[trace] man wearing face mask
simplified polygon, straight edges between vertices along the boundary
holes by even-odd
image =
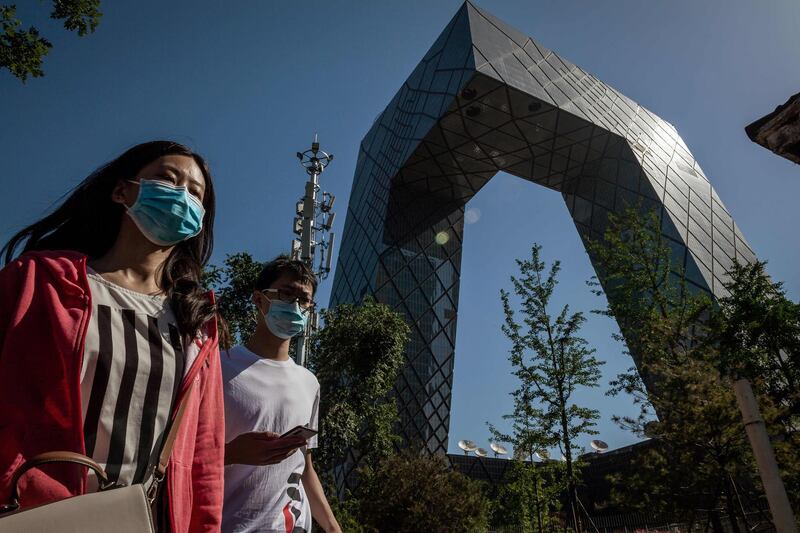
[[[264,266],[254,286],[253,301],[257,310],[257,324],[255,332],[244,346],[236,346],[221,354],[225,402],[225,497],[223,509],[222,532],[265,532],[298,533],[311,531],[312,516],[326,532],[342,532],[332,513],[312,463],[310,449],[316,448],[316,436],[301,428],[302,436],[280,436],[298,427],[316,430],[318,426],[319,383],[310,371],[294,362],[288,355],[291,339],[305,330],[308,317],[314,306],[313,298],[317,283],[315,276],[304,263],[281,256]]]

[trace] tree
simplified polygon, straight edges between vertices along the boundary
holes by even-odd
[[[381,460],[393,454],[399,439],[395,432],[398,415],[395,399],[390,393],[398,373],[405,361],[405,349],[410,329],[400,314],[393,311],[386,305],[367,298],[361,305],[341,304],[333,309],[321,311],[324,326],[312,337],[308,365],[319,381],[321,390],[320,417],[320,448],[315,451],[321,474],[329,474],[344,461],[348,449],[353,449],[361,466],[375,468]]]
[[[585,340],[579,334],[586,317],[580,312],[571,313],[568,304],[556,315],[550,315],[551,300],[557,281],[560,263],[555,261],[548,271],[541,257],[541,246],[533,245],[530,259],[516,261],[521,275],[511,277],[515,297],[519,300],[522,323],[518,322],[509,291],[500,290],[506,320],[501,330],[511,342],[510,360],[521,386],[511,394],[514,398],[514,412],[504,418],[513,420],[512,434],[507,435],[493,429],[496,438],[528,448],[525,452],[551,446],[558,446],[565,459],[563,483],[567,493],[569,520],[577,527],[576,505],[577,497],[576,489],[577,471],[575,442],[582,435],[598,433],[593,429],[600,414],[597,410],[577,405],[572,398],[578,387],[597,387],[603,362],[597,359]]]
[[[359,519],[368,531],[382,532],[413,533],[428,531],[461,533],[486,531],[489,504],[479,483],[451,469],[442,457],[401,454],[384,459],[374,468],[365,469],[360,490],[365,495],[359,502]]]
[[[637,208],[629,208],[620,215],[610,215],[608,228],[601,239],[590,242],[589,249],[598,270],[604,274],[604,289],[608,297],[608,307],[599,312],[615,318],[623,334],[614,336],[627,344],[627,354],[635,356],[636,365],[612,380],[609,395],[627,393],[640,408],[638,417],[613,417],[619,425],[640,435],[652,437],[656,443],[640,456],[616,494],[616,502],[691,519],[698,507],[714,508],[723,503],[733,523],[742,514],[737,493],[743,487],[751,489],[755,486],[750,456],[730,382],[717,372],[712,362],[719,356],[716,346],[707,340],[713,336],[708,323],[713,304],[709,295],[688,285],[683,268],[673,263],[670,244],[662,234],[660,218],[656,212],[641,213]],[[599,296],[602,292],[595,281],[595,291]]]
[[[563,461],[545,461],[537,464],[530,458],[526,460],[520,457],[514,459],[511,467],[507,470],[502,483],[494,492],[491,521],[494,528],[515,527],[526,533],[551,531],[556,522],[552,515],[560,509],[559,500],[563,492]]]
[[[551,434],[540,425],[544,412],[534,398],[535,385],[521,367],[524,362],[520,353],[514,354],[512,349],[512,364],[515,368],[514,372],[520,380],[518,388],[511,393],[513,400],[513,412],[502,417],[512,423],[510,432],[502,432],[493,424],[488,424],[492,437],[499,441],[510,443],[514,451],[514,463],[494,498],[495,504],[492,515],[492,523],[498,527],[513,525],[520,527],[524,531],[543,531],[548,527],[550,514],[559,508],[559,499],[565,488],[562,475],[554,471],[561,463],[545,461],[539,467],[534,461],[534,454],[554,445]]]
[[[25,30],[21,28],[22,22],[16,17],[16,5],[0,5],[0,68],[7,68],[10,72],[24,83],[29,76],[40,77],[44,75],[42,68],[43,59],[52,47],[51,43],[40,35],[37,29],[32,26]],[[50,14],[50,18],[64,21],[65,30],[76,32],[80,36],[84,36],[88,33],[94,32],[101,19],[100,0],[53,0],[53,8]]]
[[[255,315],[256,311],[252,301],[253,288],[260,272],[264,265],[256,260],[247,252],[241,252],[227,256],[221,267],[208,265],[204,271],[203,282],[206,287],[214,290],[217,300],[218,310],[224,319],[227,326],[227,333],[221,338],[221,344],[224,349],[236,344],[243,344],[252,334],[257,323]]]
[[[788,494],[797,506],[800,501],[800,403],[800,305],[788,299],[781,283],[771,281],[767,275],[764,262],[745,264],[735,263],[728,274],[729,280],[724,284],[729,294],[720,299],[713,321],[715,332],[714,340],[719,346],[718,368],[723,375],[750,380],[755,391],[776,451],[778,461],[782,468]]]

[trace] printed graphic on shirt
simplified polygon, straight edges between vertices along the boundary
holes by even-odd
[[[292,473],[287,481],[287,485],[286,494],[290,500],[283,508],[283,512],[285,520],[286,533],[307,533],[306,529],[296,524],[302,513],[303,496],[300,489],[301,474]]]

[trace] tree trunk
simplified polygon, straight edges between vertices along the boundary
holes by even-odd
[[[537,476],[535,480],[536,494],[536,510],[538,526],[539,533],[543,533],[541,502],[539,494],[540,482]]]
[[[562,402],[561,414],[562,436],[562,440],[564,447],[564,451],[566,462],[566,468],[568,484],[568,512],[569,520],[571,520],[575,531],[582,531],[579,523],[576,510],[576,488],[574,482],[571,443],[568,433],[568,421],[566,417],[566,402]]]
[[[725,533],[724,529],[721,522],[718,511],[716,508],[711,510],[711,522],[714,533]]]
[[[742,523],[744,530],[748,532],[750,531],[750,527],[748,522],[747,515],[745,508],[742,502],[741,496],[732,475],[729,474],[729,478],[732,490],[736,498],[737,510],[741,513]]]
[[[740,533],[740,529],[738,524],[737,513],[736,513],[733,499],[733,495],[730,489],[730,484],[727,479],[723,484],[726,502],[726,509],[728,517],[730,521],[732,533]]]

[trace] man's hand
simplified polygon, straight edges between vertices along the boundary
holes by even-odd
[[[267,465],[279,463],[290,456],[299,448],[306,445],[306,440],[301,436],[293,436],[281,438],[279,434],[272,432],[249,432],[238,436],[225,445],[225,464]]]

